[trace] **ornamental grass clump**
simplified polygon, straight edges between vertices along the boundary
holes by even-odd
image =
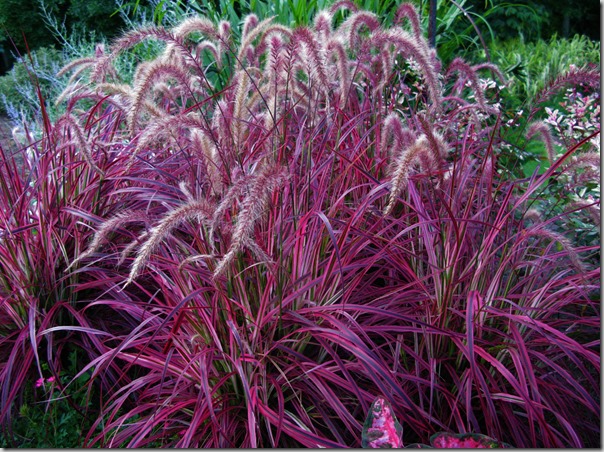
[[[73,312],[67,323],[43,325],[34,335],[48,341],[67,332],[81,336],[90,360],[81,368],[101,395],[99,412],[83,445],[143,447],[317,447],[360,446],[363,424],[375,396],[382,393],[405,428],[404,443],[422,442],[439,431],[483,434],[522,447],[581,447],[599,430],[599,268],[582,262],[594,247],[574,247],[558,232],[524,218],[543,187],[576,150],[572,147],[545,172],[526,181],[506,180],[497,164],[497,109],[480,90],[479,78],[502,75],[491,65],[470,66],[459,59],[450,69],[444,69],[420,32],[417,12],[409,4],[401,5],[396,25],[386,30],[371,12],[357,10],[352,2],[340,1],[318,15],[312,26],[293,29],[250,14],[243,22],[240,41],[235,42],[228,25],[194,17],[171,29],[154,26],[133,30],[82,62],[85,68],[61,96],[68,109],[58,125],[68,150],[83,137],[87,144],[67,163],[53,167],[56,173],[85,170],[102,192],[102,211],[76,202],[77,196],[59,208],[77,228],[55,274],[78,280],[68,287],[76,302],[55,307]],[[129,85],[113,66],[117,58],[147,39],[165,43],[158,58],[140,63]]]

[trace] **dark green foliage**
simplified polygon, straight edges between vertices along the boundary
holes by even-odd
[[[512,111],[522,107],[522,104],[530,104],[539,91],[545,88],[546,84],[567,71],[573,65],[579,68],[588,64],[599,65],[600,61],[600,43],[581,35],[576,35],[570,39],[560,38],[556,36],[547,41],[528,42],[520,38],[504,41],[497,40],[492,42],[489,47],[493,62],[499,66],[510,79],[509,87],[502,92],[506,106]],[[554,99],[552,104],[556,105],[561,99]]]
[[[93,29],[96,34],[110,39],[118,35],[123,31],[124,23],[119,14],[114,14],[116,10],[115,0],[98,0],[94,1],[80,0],[52,0],[52,3],[58,3],[63,11],[66,7],[66,16],[68,20],[68,24],[75,32],[85,33]]]
[[[64,53],[51,47],[44,47],[32,51],[30,55],[23,58],[19,58],[10,71],[5,75],[0,77],[0,114],[9,116],[16,121],[24,119],[29,122],[40,119],[39,101],[36,90],[38,84],[43,98],[48,100],[56,97],[64,87],[64,83],[56,78],[56,74],[66,62]]]
[[[6,47],[9,51],[13,51],[11,40],[13,41],[20,53],[24,53],[26,49],[23,39],[24,34],[30,47],[31,48],[47,46],[57,43],[52,35],[45,27],[41,16],[38,15],[39,9],[37,0],[2,0],[0,3],[0,42],[4,41]]]
[[[551,11],[543,5],[537,4],[524,4],[521,2],[496,2],[500,4],[498,8],[492,9],[488,19],[491,27],[498,41],[503,41],[520,37],[530,41],[542,38],[541,31],[549,21],[552,15]]]
[[[44,0],[43,5],[37,0],[1,0],[0,5],[0,43],[4,42],[5,47],[10,51],[15,51],[14,45],[20,54],[25,54],[28,48],[32,50],[40,47],[63,44],[48,27],[43,13],[45,11],[56,19],[60,23],[64,23],[68,34],[77,33],[81,35],[92,33],[99,38],[111,38],[121,33],[125,25],[122,16],[115,14],[117,8],[113,0],[99,0],[95,1],[79,0]],[[26,46],[24,39],[28,42]]]
[[[479,15],[489,15],[489,23],[498,39],[505,40],[521,36],[526,40],[548,39],[555,35],[569,38],[575,34],[582,34],[594,40],[599,39],[599,9],[595,1],[573,0],[517,0],[513,1],[491,0],[467,0],[466,5]]]
[[[26,382],[24,390],[22,403],[17,414],[14,415],[11,431],[7,429],[0,432],[0,447],[7,448],[17,447],[22,448],[78,448],[82,446],[82,437],[92,424],[89,411],[94,405],[94,392],[88,393],[88,385],[90,378],[90,373],[85,373],[74,379],[81,367],[82,353],[74,349],[68,354],[68,362],[65,369],[59,372],[59,384],[51,374],[48,364],[42,363],[42,371],[44,376],[36,381],[32,380]]]

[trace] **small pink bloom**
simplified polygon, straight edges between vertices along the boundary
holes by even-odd
[[[55,377],[53,376],[51,377],[50,377],[46,380],[48,384],[49,383],[54,383],[55,381]]]
[[[36,381],[35,386],[37,388],[38,388],[42,386],[43,386],[44,382],[44,378],[40,378]]]

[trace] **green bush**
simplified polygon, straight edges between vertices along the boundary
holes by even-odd
[[[36,382],[30,381],[31,385],[24,390],[24,402],[19,409],[19,413],[14,419],[11,431],[0,432],[0,447],[39,448],[76,448],[82,446],[82,437],[90,427],[92,422],[87,416],[93,405],[92,399],[87,390],[87,385],[90,379],[90,373],[85,373],[73,380],[80,366],[78,362],[83,358],[74,348],[69,354],[66,369],[59,372],[59,380],[52,376],[45,378],[41,377]],[[42,372],[47,376],[51,373],[48,364],[42,362]]]
[[[530,44],[519,38],[507,41],[493,41],[490,46],[490,50],[493,60],[506,74],[512,82],[504,93],[506,104],[511,109],[519,108],[522,103],[530,104],[538,92],[557,76],[566,72],[571,66],[582,67],[590,63],[599,65],[600,59],[600,43],[589,39],[582,35],[576,35],[571,39],[559,38],[555,36],[548,41],[540,40]]]
[[[76,32],[87,32],[92,29],[99,38],[110,38],[120,33],[125,27],[124,15],[115,14],[117,7],[113,0],[96,1],[76,0],[3,0],[0,4],[0,41],[13,42],[21,54],[25,53],[27,48],[33,50],[42,47],[60,44],[60,38],[49,27],[48,17],[56,18],[70,34]],[[23,35],[27,42],[27,47],[23,39]],[[13,48],[9,43],[8,47]]]
[[[57,78],[56,74],[64,64],[68,61],[64,53],[52,47],[44,47],[31,52],[30,57],[19,58],[11,70],[5,75],[0,78],[0,112],[17,122],[25,121],[30,122],[37,120],[40,114],[39,100],[36,85],[39,85],[41,93],[44,99],[54,98],[65,87],[65,81]],[[55,119],[51,109],[51,118]]]

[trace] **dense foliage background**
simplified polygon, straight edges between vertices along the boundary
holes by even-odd
[[[224,5],[241,17],[259,5],[266,7],[273,2],[232,0],[228,2],[214,0],[207,2],[190,1],[138,0],[127,1],[103,0],[91,2],[84,0],[3,0],[0,4],[0,47],[4,54],[0,62],[0,75],[11,67],[13,60],[14,46],[22,55],[26,50],[23,35],[26,39],[30,50],[51,46],[62,47],[61,39],[48,29],[49,19],[54,18],[58,23],[63,24],[68,35],[75,33],[84,34],[93,33],[97,39],[104,38],[110,39],[121,33],[129,25],[123,14],[133,16],[142,13],[150,17],[161,15],[160,11],[173,8],[193,8],[200,11],[210,9],[226,14]],[[485,36],[492,32],[500,41],[520,37],[529,42],[538,39],[547,40],[554,36],[569,38],[577,34],[582,34],[593,40],[600,40],[599,6],[593,1],[561,0],[520,0],[512,2],[499,0],[466,0],[457,2],[469,14],[476,19],[477,25]],[[392,12],[398,2],[386,1],[381,11],[375,11],[382,14]],[[312,14],[312,9],[322,6],[320,2],[305,2],[305,13]],[[429,0],[415,0],[415,4],[427,14]],[[439,7],[444,7],[447,2],[439,1]],[[468,23],[455,26],[465,27]]]

